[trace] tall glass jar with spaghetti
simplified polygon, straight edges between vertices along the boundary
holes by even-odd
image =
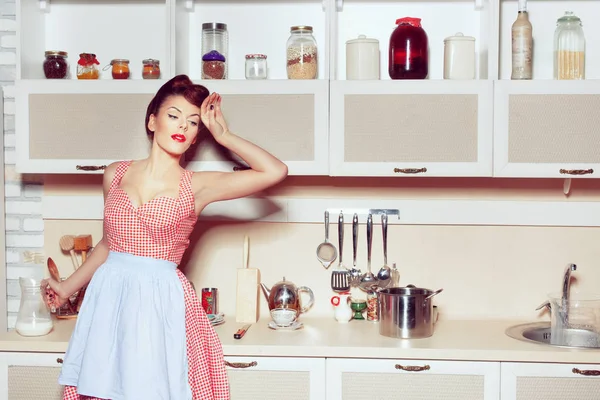
[[[562,17],[557,20],[557,25],[554,36],[554,78],[560,80],[578,80],[585,79],[585,39],[581,21],[573,12],[567,11]]]

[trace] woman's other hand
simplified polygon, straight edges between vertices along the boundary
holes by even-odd
[[[51,278],[41,280],[41,287],[42,293],[46,303],[53,313],[54,312],[63,305],[67,303],[68,299],[68,295],[64,291],[62,287],[62,283],[55,280]]]
[[[217,142],[228,130],[227,124],[221,111],[221,96],[217,93],[214,92],[204,100],[201,107],[201,120],[206,127],[210,132]]]

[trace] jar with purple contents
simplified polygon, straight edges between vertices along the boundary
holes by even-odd
[[[65,79],[67,76],[68,68],[68,64],[66,60],[68,53],[64,51],[45,51],[45,60],[43,63],[44,74],[47,79]]]
[[[216,50],[212,50],[204,55],[202,58],[202,79],[225,79],[226,71],[225,61],[226,61],[224,56]]]

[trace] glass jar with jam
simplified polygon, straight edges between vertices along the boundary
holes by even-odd
[[[47,79],[64,79],[67,77],[68,69],[68,64],[66,60],[68,53],[64,51],[45,51],[45,59],[43,63],[44,74]]]
[[[130,61],[126,59],[112,59],[111,62],[112,69],[111,71],[113,79],[128,79],[130,75],[129,63]]]
[[[77,67],[77,79],[99,79],[99,69],[98,67],[99,63],[97,59],[95,54],[89,53],[81,53],[80,56]]]
[[[143,62],[143,66],[142,75],[143,79],[160,79],[160,64],[159,60],[153,59],[145,59],[141,62]]]
[[[420,18],[404,17],[396,20],[397,27],[395,28],[390,37],[389,54],[389,64],[388,66],[390,78],[394,80],[399,79],[425,79],[428,75],[428,37],[425,31],[422,27]]]

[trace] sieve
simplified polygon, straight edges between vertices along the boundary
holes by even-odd
[[[321,263],[325,269],[328,269],[331,265],[337,258],[337,249],[333,244],[329,242],[329,212],[325,210],[325,216],[324,214],[325,222],[325,240],[317,247],[316,254],[318,259]]]

